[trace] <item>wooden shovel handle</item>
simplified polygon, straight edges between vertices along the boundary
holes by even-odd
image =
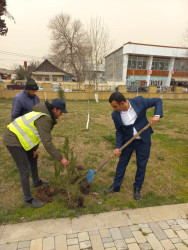
[[[128,141],[118,150],[121,151],[127,146],[138,136],[152,125],[149,123],[147,125],[138,132]]]

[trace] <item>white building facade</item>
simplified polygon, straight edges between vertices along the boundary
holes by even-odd
[[[188,48],[180,47],[163,46],[157,45],[143,44],[128,42],[118,49],[105,57],[105,80],[108,82],[113,82],[116,86],[120,84],[126,85],[128,86],[134,83],[139,84],[139,86],[159,86],[168,87],[171,85],[188,84]]]

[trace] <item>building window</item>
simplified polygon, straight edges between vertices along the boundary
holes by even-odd
[[[184,60],[175,60],[174,65],[174,70],[177,71],[182,71],[183,72],[188,71],[188,61]]]
[[[49,81],[49,77],[47,77],[46,76],[45,81]]]
[[[63,77],[63,81],[72,81],[72,76],[68,76],[64,75]]]
[[[152,70],[156,70],[167,71],[168,69],[169,59],[155,58],[153,58],[152,66]]]
[[[53,81],[57,81],[57,78],[53,78]]]
[[[42,77],[37,77],[38,82],[39,81],[42,81]]]
[[[147,57],[143,57],[129,56],[128,61],[128,69],[146,69]]]

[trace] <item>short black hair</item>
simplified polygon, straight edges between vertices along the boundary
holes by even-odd
[[[110,102],[115,101],[119,104],[123,101],[124,102],[126,102],[126,98],[124,96],[121,92],[115,91],[117,92],[112,93],[110,97],[109,98],[109,103],[112,103]]]

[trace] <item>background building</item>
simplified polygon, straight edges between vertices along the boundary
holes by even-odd
[[[122,84],[127,86],[128,90],[135,89],[136,86],[143,89],[149,86],[153,86],[162,87],[166,88],[170,86],[181,86],[188,85],[188,48],[182,47],[176,47],[155,45],[134,43],[128,42],[118,49],[111,53],[105,57],[105,80],[110,84],[115,86],[115,87]]]
[[[73,76],[70,74],[62,70],[55,66],[50,62],[46,59],[32,72],[32,78],[38,82],[68,82],[72,82],[72,80]]]

